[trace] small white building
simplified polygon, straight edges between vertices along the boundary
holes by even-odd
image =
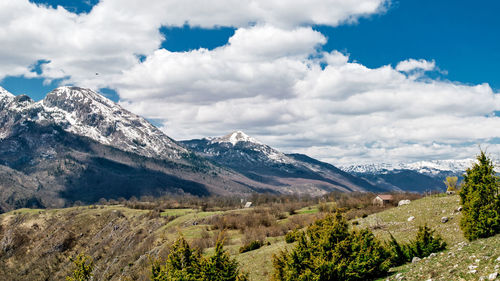
[[[245,203],[244,208],[250,208],[252,206],[252,202],[246,202],[246,205]]]

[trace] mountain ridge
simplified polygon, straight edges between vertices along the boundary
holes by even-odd
[[[247,135],[241,131],[236,131],[222,137],[185,140],[180,142],[201,156],[209,159],[221,165],[225,165],[257,181],[287,186],[307,186],[316,192],[329,192],[334,190],[347,191],[373,191],[381,189],[361,179],[353,180],[353,176],[331,165],[301,154],[285,154]]]
[[[145,119],[130,112],[94,91],[77,87],[58,87],[37,103],[25,95],[15,96],[0,87],[0,191],[0,211],[29,205],[55,207],[67,206],[81,197],[87,204],[97,201],[101,196],[105,199],[146,195],[159,196],[172,193],[189,193],[203,196],[215,194],[222,195],[242,195],[258,192],[319,195],[334,191],[365,191],[380,192],[409,190],[419,192],[427,190],[429,185],[436,186],[442,184],[443,172],[435,173],[437,163],[432,170],[424,171],[424,165],[412,165],[419,171],[402,170],[387,168],[380,174],[368,173],[362,170],[344,170],[302,154],[286,154],[240,131],[236,131],[220,137],[181,141],[175,141]],[[413,179],[412,187],[404,184],[406,177]],[[418,187],[419,183],[425,183],[425,189]]]
[[[373,173],[385,171],[404,170],[412,170],[427,174],[435,174],[441,171],[446,171],[456,173],[466,172],[464,171],[471,166],[476,161],[473,159],[450,159],[448,160],[435,160],[423,161],[409,162],[387,163],[358,164],[356,165],[340,165],[339,167],[346,172],[365,173]]]
[[[75,87],[60,87],[47,94],[45,98],[37,102],[25,95],[15,96],[2,89],[0,95],[0,192],[0,212],[22,207],[64,207],[78,200],[90,204],[102,198],[111,199],[188,193],[201,196],[216,194],[221,195],[242,195],[258,192],[319,195],[336,190],[347,191],[366,191],[374,187],[368,184],[364,187],[352,182],[353,177],[330,167],[324,167],[323,174],[315,172],[305,166],[313,167],[318,164],[301,162],[262,143],[239,131],[220,138],[202,140],[212,144],[221,155],[225,150],[235,158],[228,163],[217,162],[172,139],[145,119],[130,112],[92,90]],[[256,160],[268,163],[259,170],[247,171],[244,167],[250,167]],[[245,148],[251,154],[232,154],[231,150]],[[239,160],[241,169],[234,169]],[[274,174],[264,172],[269,168]]]

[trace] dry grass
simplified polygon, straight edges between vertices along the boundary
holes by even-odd
[[[498,263],[494,261],[500,254],[500,236],[465,244],[459,227],[460,213],[456,212],[458,205],[458,196],[427,197],[413,202],[409,205],[389,209],[372,214],[382,209],[367,204],[367,197],[358,195],[353,199],[343,199],[338,202],[315,202],[305,206],[303,202],[285,202],[281,205],[266,197],[255,198],[263,201],[257,208],[203,211],[199,208],[183,208],[176,204],[173,209],[128,208],[124,205],[75,207],[63,209],[43,210],[22,209],[0,215],[0,274],[3,280],[61,280],[72,269],[68,258],[79,253],[86,253],[92,256],[96,262],[95,276],[99,280],[148,280],[150,266],[149,257],[166,257],[171,243],[181,234],[195,247],[207,254],[211,253],[217,237],[224,232],[226,249],[239,261],[243,270],[249,272],[251,280],[267,280],[272,272],[272,255],[294,246],[285,243],[283,235],[291,229],[303,228],[325,214],[319,210],[333,210],[341,206],[351,208],[346,214],[359,223],[355,227],[369,227],[383,240],[387,239],[390,231],[400,242],[413,238],[419,225],[427,224],[436,230],[450,246],[442,255],[416,263],[392,269],[395,274],[384,279],[394,280],[396,273],[402,273],[407,280],[425,280],[429,278],[436,280],[475,280],[493,270]],[[266,242],[260,249],[241,254],[237,251],[242,245],[254,240]],[[479,265],[477,274],[468,274],[468,265]],[[441,223],[442,216],[450,218],[449,222]],[[409,216],[415,216],[415,221],[407,222]]]

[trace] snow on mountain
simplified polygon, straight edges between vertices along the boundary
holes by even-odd
[[[358,165],[340,166],[341,169],[347,172],[354,173],[371,173],[369,174],[382,173],[397,170],[409,170],[416,171],[423,174],[434,175],[438,174],[442,172],[463,173],[467,168],[471,167],[475,160],[473,159],[463,159],[459,160],[441,160],[421,161],[409,163],[384,163],[370,164]]]
[[[229,144],[233,147],[237,146],[238,148],[243,149],[249,150],[260,153],[267,159],[259,159],[279,163],[292,163],[295,161],[283,153],[261,142],[254,138],[249,136],[241,131],[237,131],[221,137],[217,137],[209,139],[208,149],[206,149],[206,153],[210,154],[215,152],[214,147],[221,144]],[[219,149],[216,153],[220,153]]]
[[[31,121],[41,124],[54,123],[60,126],[65,130],[72,133],[90,138],[103,144],[115,147],[125,151],[132,152],[148,157],[167,159],[180,159],[187,150],[179,145],[143,118],[132,113],[95,92],[91,90],[75,87],[61,87],[52,91],[41,101],[35,102],[26,96],[22,95],[11,99],[9,93],[1,92],[0,101],[8,99],[7,109],[18,114],[27,121]],[[4,125],[14,122],[17,118],[7,116],[10,122],[4,122]],[[8,130],[1,130],[0,137],[6,137]]]
[[[251,137],[240,131],[237,131],[222,137],[182,141],[185,146],[199,154],[221,165],[226,166],[256,181],[278,187],[286,192],[296,191],[300,193],[321,194],[334,190],[349,191],[376,190],[377,187],[361,179],[346,173],[333,166],[301,154],[285,154]]]
[[[209,143],[231,143],[233,146],[240,142],[248,142],[260,145],[264,145],[262,143],[255,139],[249,136],[243,132],[241,131],[236,131],[234,132],[229,134],[221,137],[212,138]]]
[[[9,92],[8,91],[1,87],[0,88],[0,109],[4,109],[3,108],[6,104],[10,102],[14,99],[14,95]]]
[[[0,100],[5,99],[3,98],[9,97],[13,98],[15,96],[9,92],[2,87],[0,85]]]

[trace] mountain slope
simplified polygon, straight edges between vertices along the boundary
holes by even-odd
[[[35,102],[25,95],[14,97],[4,90],[0,92],[0,107],[5,108],[0,115],[0,137],[4,138],[8,136],[13,124],[23,118],[26,122],[31,121],[39,125],[56,124],[68,132],[87,137],[103,144],[113,146],[122,150],[139,154],[143,156],[164,159],[180,159],[187,151],[143,118],[136,115],[91,90],[74,87],[61,87],[51,91],[41,102]]]
[[[379,188],[361,179],[344,172],[330,164],[324,163],[301,154],[285,154],[264,144],[240,131],[236,131],[223,137],[182,141],[187,148],[197,152],[200,156],[205,157],[222,166],[226,166],[258,182],[275,185],[282,192],[296,192],[316,194],[337,190],[346,191],[377,191]]]
[[[38,206],[43,207],[59,207],[66,206],[78,200],[87,203],[95,202],[101,198],[109,199],[113,198],[149,195],[158,196],[173,193],[188,193],[198,195],[221,194],[238,194],[269,190],[270,186],[253,181],[240,174],[223,167],[217,167],[208,161],[195,155],[179,145],[144,119],[129,112],[112,102],[89,90],[72,87],[61,87],[49,93],[45,99],[36,103],[26,95],[14,96],[1,88],[0,93],[0,185],[0,212],[20,207]]]

